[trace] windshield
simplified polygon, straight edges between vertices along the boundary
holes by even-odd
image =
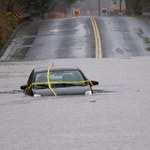
[[[59,84],[64,85],[85,85],[85,82],[83,77],[81,73],[77,70],[61,71],[62,70],[58,71],[59,70],[55,71],[50,71],[50,72],[48,75],[47,72],[42,72],[36,73],[35,79],[35,83],[39,83],[40,85],[44,84],[48,84],[46,83],[50,82],[50,84],[55,85],[61,85]],[[49,79],[47,78],[48,76],[49,78]]]

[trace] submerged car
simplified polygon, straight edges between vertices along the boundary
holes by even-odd
[[[51,68],[41,68],[33,69],[30,75],[26,85],[24,85],[20,87],[25,93],[25,94],[36,97],[43,96],[52,96],[71,95],[90,95],[93,93],[92,86],[100,84],[96,81],[93,81],[88,79],[79,68],[59,68],[53,67]]]

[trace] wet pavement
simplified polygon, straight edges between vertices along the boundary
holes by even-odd
[[[39,29],[39,31],[35,40],[32,46],[28,52],[25,58],[27,60],[49,59],[58,58],[90,58],[95,57],[94,45],[93,32],[90,21],[89,16],[88,18],[82,17],[84,18],[77,18],[57,19],[53,19],[44,21],[41,25]]]
[[[2,61],[9,60],[39,60],[59,58],[94,58],[96,54],[95,49],[95,43],[93,30],[91,21],[90,20],[90,16],[86,17],[69,18],[59,19],[53,19],[38,21],[34,21],[27,24],[21,28],[21,30],[17,33],[15,38],[14,38],[4,54],[1,58]],[[122,16],[108,16],[102,17],[95,17],[100,33],[101,40],[102,54],[103,58],[113,57],[124,58],[130,58],[138,56],[150,56],[150,29],[149,31],[150,19],[146,18]]]
[[[150,24],[150,19],[148,18],[139,17],[119,16],[108,16],[104,17],[96,18],[99,25],[102,43],[102,54],[104,58],[107,57],[111,57],[128,58],[138,56],[150,56],[150,50],[149,52],[150,44],[150,32],[149,28]]]

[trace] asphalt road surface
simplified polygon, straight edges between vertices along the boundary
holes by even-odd
[[[97,22],[99,23],[101,37],[102,43],[102,49],[103,57],[118,57],[125,58],[123,57],[129,58],[127,57],[144,56],[150,56],[150,32],[149,28],[150,24],[150,20],[149,18],[121,16],[105,16],[107,17],[103,17],[97,18]]]
[[[41,25],[39,29],[39,31],[34,42],[32,46],[26,55],[25,59],[41,59],[62,58],[88,58],[93,57],[95,56],[94,45],[93,31],[91,25],[90,19],[85,17],[86,18],[79,18],[59,19],[55,19],[47,21],[44,21]]]

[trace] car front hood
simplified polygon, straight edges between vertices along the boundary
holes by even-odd
[[[34,88],[32,89],[33,93],[34,94],[38,94],[42,96],[53,96],[68,95],[84,95],[86,91],[90,91],[91,89],[89,85],[87,86],[78,86],[62,87],[49,89],[49,88],[42,89],[38,89]]]

